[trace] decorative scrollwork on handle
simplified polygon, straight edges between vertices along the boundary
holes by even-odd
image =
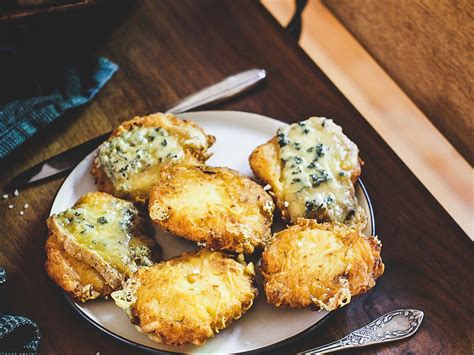
[[[415,333],[418,329],[423,319],[424,314],[422,311],[411,309],[398,309],[390,312],[380,317],[363,327],[351,333],[339,340],[329,344],[316,348],[310,350],[301,354],[317,354],[330,352],[346,348],[359,347],[398,340],[408,337]]]
[[[409,309],[405,310],[396,310],[388,313],[382,316],[365,326],[351,333],[339,341],[345,346],[362,346],[371,343],[378,343],[400,339],[407,337],[414,333],[418,328],[423,318],[423,312],[416,310]]]

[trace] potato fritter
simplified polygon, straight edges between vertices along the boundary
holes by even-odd
[[[75,298],[83,302],[102,296],[109,295],[113,289],[109,286],[101,275],[90,265],[75,258],[67,253],[64,249],[62,244],[57,241],[56,236],[52,235],[46,240],[46,255],[47,253],[46,269],[51,278],[61,287]]]
[[[252,263],[247,264],[238,262],[222,252],[212,252],[206,249],[201,249],[140,270],[129,279],[124,290],[113,292],[112,296],[118,306],[124,309],[139,331],[145,333],[154,341],[171,345],[202,344],[243,315],[252,305],[257,293],[254,283],[254,268]]]
[[[145,224],[138,211],[131,202],[119,199],[102,192],[92,192],[83,196],[70,208],[58,214],[50,216],[47,220],[49,235],[46,245],[47,260],[46,269],[51,278],[61,287],[78,299],[84,301],[108,294],[113,290],[122,287],[123,281],[130,275],[141,267],[151,265],[157,258],[159,247],[153,239],[145,235]]]
[[[315,220],[299,219],[296,224],[276,234],[273,239],[266,247],[262,257],[261,271],[264,277],[264,289],[268,302],[278,307],[308,308],[323,309],[330,311],[343,306],[350,302],[352,296],[356,296],[369,290],[375,285],[375,280],[383,274],[384,268],[380,255],[381,244],[377,237],[365,237],[358,231],[342,224],[334,223],[318,224]]]
[[[271,235],[270,229],[273,217],[274,205],[271,197],[265,192],[261,186],[237,172],[230,169],[203,166],[189,167],[176,166],[163,170],[159,185],[154,187],[150,196],[149,207],[149,212],[151,219],[162,228],[176,235],[193,241],[212,250],[227,250],[242,253],[253,253],[256,247],[260,247]]]
[[[100,145],[91,171],[100,190],[122,198],[130,199],[134,201],[143,202],[147,199],[151,189],[157,182],[161,168],[166,165],[183,164],[203,164],[211,155],[207,150],[215,141],[214,137],[206,134],[198,125],[191,121],[181,120],[170,114],[157,113],[147,116],[134,118],[121,124],[104,143]]]
[[[320,222],[329,222],[334,221],[354,226],[362,230],[366,224],[366,216],[364,210],[359,206],[355,193],[354,184],[360,175],[362,161],[358,158],[358,147],[344,135],[341,128],[331,120],[321,117],[313,117],[305,121],[282,127],[277,131],[277,135],[268,142],[256,148],[248,159],[252,170],[258,179],[271,186],[271,193],[284,219],[295,223],[299,217],[316,219]]]

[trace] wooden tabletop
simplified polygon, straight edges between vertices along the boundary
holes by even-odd
[[[60,56],[76,57],[80,54],[96,52],[118,63],[121,69],[91,103],[64,116],[31,139],[0,163],[0,187],[22,170],[52,155],[109,130],[120,122],[133,116],[159,111],[179,98],[235,72],[254,67],[265,68],[268,72],[267,82],[247,95],[219,105],[215,108],[255,112],[287,122],[300,121],[314,114],[333,118],[358,145],[365,163],[362,176],[374,205],[377,233],[383,243],[382,254],[386,270],[374,289],[336,312],[324,325],[309,334],[279,348],[284,353],[300,351],[335,340],[384,313],[399,308],[415,308],[425,311],[425,318],[419,332],[412,338],[388,345],[365,349],[363,353],[472,353],[474,309],[471,300],[474,290],[473,265],[474,251],[470,240],[403,163],[262,6],[257,1],[208,0],[190,1],[149,1],[130,5],[104,4],[77,14],[47,19],[42,27],[32,23],[22,24],[18,41],[26,53],[34,51],[34,62],[37,67]],[[137,351],[101,332],[81,317],[66,303],[61,292],[49,279],[44,271],[44,244],[47,234],[44,222],[63,177],[26,189],[16,198],[0,202],[2,225],[0,232],[0,263],[8,272],[8,281],[1,291],[0,312],[23,315],[38,322],[42,335],[40,351],[46,353],[112,354]],[[31,205],[23,217],[17,214],[25,202]],[[262,331],[271,331],[271,324],[262,324]],[[14,210],[6,208],[9,203],[15,204]],[[33,34],[24,35],[32,27]]]

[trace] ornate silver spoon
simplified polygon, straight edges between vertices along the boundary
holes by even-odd
[[[404,339],[414,334],[418,329],[423,319],[424,315],[422,311],[411,309],[398,309],[390,312],[380,317],[363,327],[352,332],[343,338],[334,342],[315,348],[306,351],[298,354],[320,354],[337,351],[350,348],[367,346]]]

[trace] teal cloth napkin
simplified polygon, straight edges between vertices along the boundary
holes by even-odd
[[[96,57],[89,60],[57,69],[60,73],[42,73],[41,80],[34,78],[35,82],[30,84],[34,88],[34,96],[31,96],[31,88],[24,88],[28,95],[0,105],[0,158],[3,158],[39,130],[54,120],[68,110],[84,104],[91,100],[108,81],[118,69],[118,65],[103,57]]]
[[[34,322],[27,318],[20,316],[15,316],[3,314],[0,313],[0,354],[36,353],[40,340],[40,334],[38,326]],[[0,267],[0,285],[6,281],[6,273],[4,269]]]

